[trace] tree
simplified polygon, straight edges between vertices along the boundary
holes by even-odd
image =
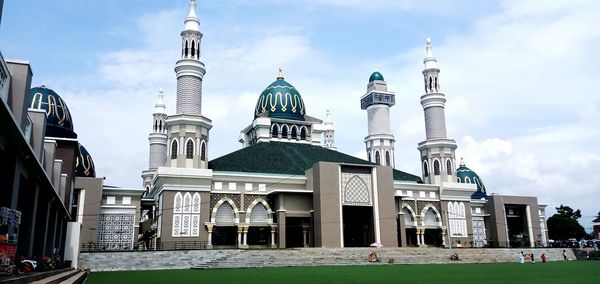
[[[600,211],[599,211],[597,216],[596,217],[592,222],[600,222]]]
[[[552,216],[547,220],[547,224],[549,233],[549,237],[554,240],[567,240],[571,238],[577,239],[581,239],[585,237],[586,233],[583,227],[579,224],[577,220],[581,217],[581,212],[579,209],[574,211],[573,209],[568,206],[563,206],[561,203],[560,207],[556,207],[557,213]]]

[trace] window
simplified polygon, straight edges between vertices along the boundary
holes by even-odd
[[[195,57],[195,50],[196,52],[195,45],[195,41],[192,41],[191,49],[191,53],[192,57]]]
[[[291,130],[291,138],[295,140],[296,138],[297,140],[297,129],[294,125]]]
[[[433,209],[431,208],[430,208],[425,212],[424,221],[424,226],[437,226],[437,218],[435,213]]]
[[[172,142],[171,149],[171,159],[176,159],[177,157],[178,148],[178,144],[176,138],[174,138]]]
[[[131,197],[128,197],[126,196],[122,198],[122,205],[130,205],[131,203]]]
[[[206,160],[206,145],[205,141],[202,141],[201,144],[201,155],[200,159],[204,161]]]
[[[390,152],[388,151],[386,151],[386,156],[385,158],[386,162],[386,166],[391,166]]]
[[[114,205],[116,200],[115,196],[107,196],[107,199],[106,204],[109,205]]]
[[[438,160],[435,160],[434,163],[434,175],[440,175],[440,164]]]
[[[448,175],[452,175],[452,164],[450,160],[451,159],[448,159],[446,165],[447,176]]]
[[[287,140],[288,136],[288,129],[287,125],[284,125],[282,128],[282,138],[286,138]]]
[[[405,226],[414,226],[413,217],[411,212],[405,207],[402,210],[402,211],[404,214],[404,218]]]
[[[369,160],[367,161],[372,162],[371,155],[371,153],[369,152],[367,153],[368,159]]]
[[[381,162],[380,154],[379,151],[376,151],[375,156],[376,164],[380,164]]]
[[[465,206],[463,202],[449,202],[448,206],[449,228],[451,237],[467,237],[466,214]]]
[[[271,136],[274,138],[277,138],[279,133],[278,134],[279,130],[279,129],[278,125],[274,124],[272,126]]]
[[[177,192],[174,197],[173,212],[173,222],[172,237],[180,237],[199,236],[200,218],[200,210],[201,202],[199,193],[194,193],[194,195],[188,192],[183,195],[179,192]]]
[[[306,128],[304,127],[302,127],[300,133],[300,139],[302,140],[306,140],[307,132]]]
[[[219,224],[220,223],[234,223],[236,218],[235,217],[235,211],[233,207],[230,203],[226,202],[223,202],[218,208],[216,212],[215,221],[215,223]]]
[[[194,144],[192,139],[189,139],[186,143],[186,158],[188,159],[192,159],[193,157],[194,148]]]
[[[269,218],[268,217],[268,212],[266,207],[261,203],[257,203],[251,210],[250,215],[250,223],[264,223],[268,222]]]
[[[428,177],[429,175],[428,166],[427,161],[424,161],[423,164],[423,172],[425,177]]]

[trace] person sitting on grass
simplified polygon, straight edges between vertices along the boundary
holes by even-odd
[[[371,262],[379,262],[379,259],[376,252],[374,251],[373,251],[369,253],[368,257],[368,261]]]

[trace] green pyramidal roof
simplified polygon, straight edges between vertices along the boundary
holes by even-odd
[[[208,167],[214,171],[244,172],[253,173],[283,174],[288,175],[304,175],[306,170],[310,169],[318,162],[331,162],[370,165],[376,165],[372,163],[343,153],[318,146],[306,144],[279,142],[261,142],[210,161]],[[393,175],[395,180],[421,182],[421,179],[417,176],[400,171],[394,170]]]

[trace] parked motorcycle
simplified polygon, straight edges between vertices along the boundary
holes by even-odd
[[[20,257],[18,262],[16,264],[15,269],[17,274],[21,275],[27,272],[29,272],[33,271],[37,268],[38,264],[36,260],[30,260],[23,257]]]

